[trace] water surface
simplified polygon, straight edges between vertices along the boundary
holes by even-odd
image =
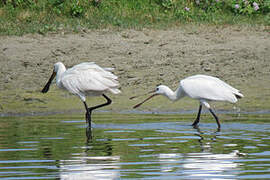
[[[90,137],[88,133],[82,116],[64,116],[20,117],[0,118],[0,179],[7,179],[135,179],[255,179],[265,179],[270,178],[270,119],[268,115],[247,115],[241,118],[231,117],[229,121],[222,122],[222,129],[218,131],[214,120],[209,116],[209,120],[203,121],[196,130],[191,125],[193,116],[189,116],[179,119],[174,115],[132,115],[98,114],[93,117],[95,124]]]

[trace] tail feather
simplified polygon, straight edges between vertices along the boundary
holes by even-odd
[[[239,92],[237,94],[233,94],[235,95],[237,99],[240,99],[245,96]]]
[[[109,91],[114,94],[118,94],[122,92],[118,89],[116,88],[110,88]]]
[[[241,99],[242,97],[238,95],[235,95],[237,99]]]

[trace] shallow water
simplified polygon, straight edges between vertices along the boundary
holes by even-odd
[[[169,115],[164,116],[154,115],[98,115],[94,117],[95,124],[90,137],[87,133],[85,123],[82,117],[53,116],[0,118],[0,179],[125,179],[129,178],[138,179],[253,179],[265,179],[270,178],[270,116],[259,115],[247,116],[240,119],[232,117],[230,121],[222,122],[222,129],[218,131],[213,119],[209,116],[210,121],[202,122],[197,130],[190,126],[193,116],[179,120]]]

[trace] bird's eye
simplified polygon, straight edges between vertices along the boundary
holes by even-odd
[[[159,88],[156,88],[156,91],[159,91]]]

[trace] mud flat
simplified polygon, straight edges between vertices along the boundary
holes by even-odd
[[[132,106],[144,98],[129,100],[129,97],[154,89],[157,84],[165,84],[175,89],[180,79],[195,74],[205,74],[217,76],[240,90],[245,96],[238,104],[235,109],[233,105],[226,103],[215,103],[215,109],[234,111],[238,108],[242,111],[270,110],[270,38],[269,27],[248,27],[231,26],[225,27],[188,26],[165,30],[124,30],[120,31],[104,30],[92,31],[88,30],[75,34],[63,33],[43,35],[34,34],[22,36],[0,36],[0,114],[11,113],[63,112],[78,112],[84,107],[78,98],[58,90],[55,86],[46,94],[39,93],[51,74],[54,62],[61,61],[69,67],[84,61],[93,61],[102,66],[115,68],[114,72],[120,78],[122,94],[118,96],[111,96],[114,102],[111,106],[104,109],[117,112],[132,110]],[[176,111],[197,109],[197,101],[186,99],[173,103],[167,101],[162,97],[158,97],[143,106],[138,110],[151,111]],[[102,98],[88,98],[89,104],[94,104],[102,102]]]

